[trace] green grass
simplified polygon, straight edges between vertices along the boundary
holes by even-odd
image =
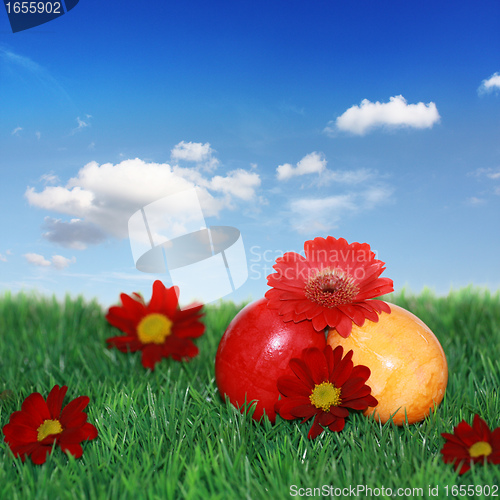
[[[449,382],[446,397],[435,413],[417,425],[396,427],[390,423],[383,426],[358,414],[350,416],[342,433],[326,432],[312,442],[307,439],[309,425],[278,419],[276,424],[258,423],[220,400],[214,379],[214,357],[220,337],[239,307],[227,302],[206,308],[207,333],[197,341],[201,355],[186,364],[164,359],[152,373],[142,368],[139,354],[125,354],[105,348],[105,339],[117,333],[106,321],[98,303],[68,298],[62,303],[33,296],[7,294],[0,298],[0,428],[8,422],[10,414],[19,409],[24,398],[36,390],[46,396],[54,384],[69,386],[66,402],[80,395],[89,395],[88,418],[98,428],[99,438],[84,444],[83,458],[76,460],[56,449],[42,467],[14,458],[2,440],[0,447],[0,499],[42,499],[117,498],[186,499],[289,498],[292,484],[299,488],[366,486],[372,488],[424,488],[404,498],[430,498],[427,488],[440,486],[440,498],[451,498],[451,485],[499,485],[500,466],[477,466],[461,477],[442,461],[440,451],[444,442],[441,432],[450,432],[462,418],[471,423],[473,414],[478,413],[493,427],[500,426],[500,295],[468,287],[441,299],[427,292],[417,296],[404,293],[386,298],[415,313],[433,330],[443,346],[449,365]],[[356,498],[372,498],[363,494]],[[444,486],[450,487],[446,496]]]

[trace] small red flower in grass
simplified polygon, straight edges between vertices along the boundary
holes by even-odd
[[[38,393],[33,393],[24,400],[21,410],[13,413],[8,424],[3,427],[4,439],[16,457],[20,456],[23,463],[28,455],[35,464],[43,464],[52,450],[55,442],[65,452],[69,453],[76,458],[81,458],[83,451],[80,442],[87,440],[95,439],[98,434],[95,426],[87,422],[87,415],[82,410],[89,404],[89,397],[81,396],[75,399],[62,408],[62,403],[67,391],[67,385],[60,388],[57,384],[50,392],[46,400]]]
[[[305,257],[291,251],[277,259],[274,268],[277,272],[268,276],[268,285],[273,287],[264,294],[269,300],[269,307],[277,310],[284,320],[298,322],[306,319],[311,320],[314,328],[318,331],[322,331],[328,326],[336,329],[341,336],[348,337],[351,331],[353,322],[361,327],[366,319],[378,322],[378,314],[382,311],[390,313],[389,304],[379,300],[367,300],[393,291],[393,280],[379,277],[384,270],[384,262],[376,259],[368,244],[353,243],[349,245],[344,238],[336,239],[329,236],[325,239],[319,237],[304,243]]]
[[[163,358],[170,357],[177,361],[185,360],[196,356],[199,350],[190,339],[201,336],[205,330],[205,326],[199,319],[204,315],[200,311],[204,305],[197,305],[181,311],[178,306],[178,287],[167,288],[158,280],[153,283],[153,293],[150,301],[147,306],[141,296],[135,293],[131,297],[125,294],[121,294],[122,306],[111,306],[106,317],[107,321],[122,331],[127,335],[109,338],[106,342],[123,352],[131,352],[142,351],[142,363],[144,367],[154,370],[155,364]]]
[[[486,423],[477,413],[474,417],[472,428],[464,419],[454,429],[454,434],[444,433],[441,435],[447,440],[441,451],[445,463],[454,463],[455,470],[459,470],[459,474],[463,474],[471,468],[471,463],[483,463],[486,461],[495,464],[500,464],[500,427],[491,431]]]
[[[323,432],[325,426],[332,431],[340,432],[344,427],[345,421],[349,414],[349,409],[356,410],[362,410],[376,406],[378,402],[371,394],[371,388],[365,384],[370,375],[370,371],[368,367],[361,365],[354,366],[352,360],[353,351],[351,349],[343,358],[343,349],[340,345],[333,350],[329,344],[322,351],[317,348],[308,348],[303,350],[301,359],[292,358],[288,364],[295,375],[285,375],[280,377],[277,383],[278,389],[284,397],[275,404],[275,410],[282,418],[290,420],[303,417],[303,423],[314,416],[314,420],[308,435],[308,439],[313,439]]]

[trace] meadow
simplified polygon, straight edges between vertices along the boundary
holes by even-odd
[[[45,464],[40,466],[14,458],[7,445],[0,439],[0,499],[255,499],[298,497],[300,493],[328,499],[337,487],[344,490],[342,498],[389,498],[387,489],[403,498],[460,498],[460,488],[472,498],[493,498],[484,487],[500,484],[500,465],[478,465],[460,477],[451,466],[443,463],[440,451],[445,441],[440,433],[449,432],[463,419],[471,423],[474,413],[483,417],[492,428],[500,426],[500,294],[470,287],[439,298],[426,290],[417,296],[405,291],[384,298],[415,313],[431,328],[443,346],[449,364],[449,382],[445,397],[439,408],[421,423],[397,427],[390,422],[382,425],[359,414],[351,414],[342,433],[325,432],[313,442],[306,438],[310,425],[278,418],[274,426],[268,420],[258,423],[220,399],[215,382],[214,359],[220,337],[241,306],[227,301],[205,307],[206,334],[196,341],[201,353],[187,364],[163,359],[152,373],[141,365],[139,352],[126,354],[107,348],[104,340],[119,333],[105,321],[105,312],[98,303],[68,297],[62,302],[34,295],[7,293],[0,297],[0,429],[29,394],[38,390],[45,398],[55,384],[69,386],[65,403],[83,394],[91,399],[86,411],[99,433],[98,438],[83,444],[84,455],[78,460],[55,448]]]

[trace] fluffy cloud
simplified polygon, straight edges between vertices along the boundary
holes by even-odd
[[[255,195],[255,190],[260,186],[261,182],[260,176],[255,172],[249,172],[242,169],[237,169],[237,170],[229,172],[227,176],[215,176],[205,186],[212,190],[223,193],[231,197],[233,196],[241,199],[245,201],[249,201],[253,199]]]
[[[24,255],[24,256],[28,262],[34,265],[38,266],[47,267],[51,265],[51,262],[45,259],[42,255],[34,253],[28,253]]]
[[[28,253],[24,255],[24,256],[29,263],[37,266],[44,267],[52,267],[58,270],[68,267],[70,263],[76,262],[76,258],[69,259],[59,255],[52,256],[52,260],[50,261],[44,258],[42,255],[34,253]]]
[[[493,168],[480,168],[471,173],[471,175],[473,175],[477,177],[485,177],[492,180],[500,180],[500,167],[495,169]]]
[[[325,171],[327,162],[323,155],[316,152],[314,152],[307,155],[299,161],[295,168],[290,164],[286,163],[277,167],[276,172],[276,176],[278,180],[288,180],[292,177],[315,173],[320,174]]]
[[[355,105],[348,109],[334,121],[329,122],[324,132],[330,135],[334,134],[336,130],[345,131],[359,135],[363,135],[372,129],[379,127],[409,127],[421,129],[426,128],[431,128],[434,124],[439,122],[440,118],[436,105],[432,102],[425,104],[422,102],[415,104],[408,104],[406,100],[402,95],[390,97],[390,101],[385,103],[378,102],[374,102],[364,99],[359,106]]]
[[[64,185],[46,186],[40,192],[29,186],[24,194],[31,206],[70,216],[74,219],[69,222],[49,218],[45,220],[46,238],[70,248],[80,248],[103,241],[106,236],[110,235],[119,238],[126,238],[128,234],[128,221],[132,214],[155,200],[189,189],[196,188],[205,217],[218,215],[223,208],[232,208],[235,200],[249,201],[256,198],[256,189],[260,184],[260,176],[255,172],[250,172],[240,169],[212,177],[195,168],[184,168],[167,164],[149,163],[139,159],[134,159],[115,164],[108,163],[100,165],[95,162],[89,163],[79,170],[78,174]]]
[[[11,133],[11,135],[18,135],[23,129],[23,128],[19,126],[15,128]]]
[[[55,183],[59,182],[59,178],[52,172],[49,172],[49,173],[44,174],[40,177],[40,181],[44,183],[45,184],[57,184]]]
[[[89,245],[98,244],[102,242],[106,239],[106,235],[97,227],[80,219],[73,219],[67,222],[49,217],[45,217],[43,228],[46,231],[41,235],[47,240],[65,247],[79,250],[83,250]]]
[[[345,216],[371,210],[384,203],[389,202],[393,190],[385,186],[373,186],[356,192],[352,192],[340,195],[334,195],[321,198],[302,198],[291,201],[290,206],[290,218],[294,229],[300,233],[307,234],[322,232],[327,232],[335,228],[340,220]]]
[[[52,266],[57,269],[60,270],[65,268],[69,266],[70,263],[75,263],[77,258],[73,257],[70,259],[64,257],[59,255],[55,255],[53,256],[52,257]]]
[[[484,80],[478,90],[480,94],[484,93],[488,93],[500,90],[500,73],[496,72],[489,78]]]
[[[181,141],[171,151],[171,157],[172,161],[177,161],[181,160],[200,164],[204,164],[204,168],[208,170],[213,170],[218,166],[219,162],[213,155],[215,151],[211,148],[210,143],[204,143],[206,144]]]

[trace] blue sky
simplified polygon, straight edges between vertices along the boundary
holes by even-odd
[[[61,297],[67,292],[98,298],[105,307],[117,301],[120,292],[140,291],[149,298],[153,279],[167,277],[142,273],[135,268],[127,232],[127,219],[144,205],[185,187],[199,187],[207,224],[233,226],[240,229],[248,261],[249,280],[228,298],[237,301],[261,297],[267,289],[266,278],[276,257],[287,251],[302,251],[304,240],[329,235],[369,243],[384,262],[397,290],[405,286],[418,293],[425,285],[439,293],[471,284],[500,289],[500,7],[496,1],[482,1],[472,4],[437,1],[408,4],[401,2],[198,2],[104,2],[81,0],[72,11],[47,24],[12,34],[5,11],[0,13],[0,290],[32,290]]]

